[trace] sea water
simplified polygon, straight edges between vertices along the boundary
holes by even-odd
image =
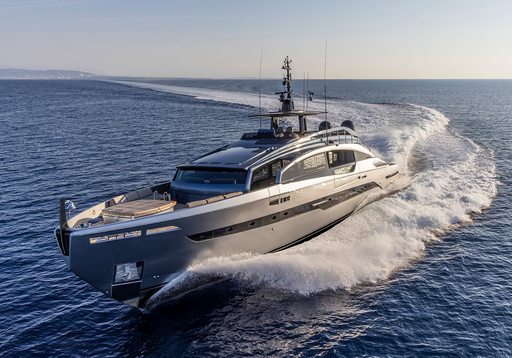
[[[245,254],[214,258],[191,266],[162,289],[151,302],[151,308],[140,312],[107,298],[67,271],[51,231],[58,223],[58,198],[72,196],[79,209],[127,191],[171,179],[177,165],[239,138],[242,132],[260,128],[259,120],[246,117],[259,111],[258,80],[193,80],[85,81],[0,81],[0,355],[169,356],[244,355],[301,356],[406,355],[512,355],[512,270],[511,215],[512,123],[512,81],[327,81],[327,119],[337,125],[347,118],[353,121],[359,134],[379,156],[399,164],[402,177],[388,193],[369,199],[369,204],[332,229],[304,244],[270,255]],[[316,98],[311,102],[303,100],[301,82],[295,82],[296,108],[324,110],[323,81],[309,81]],[[261,103],[264,111],[278,109],[275,81],[263,80]],[[211,284],[176,301],[175,296],[207,282]],[[311,129],[326,118],[320,116],[307,121]]]

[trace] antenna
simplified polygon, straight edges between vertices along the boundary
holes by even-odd
[[[305,78],[306,76],[304,71],[303,76],[302,88],[303,90],[303,110],[305,110],[306,102],[306,92],[305,83],[306,79]]]
[[[326,127],[327,129],[327,96],[326,91],[327,93],[326,78],[327,58],[327,39],[325,42],[324,65],[324,107]],[[329,141],[328,136],[328,131],[326,131],[327,143],[328,145]]]
[[[259,108],[260,114],[262,113],[261,96],[261,86],[262,68],[263,50],[264,49],[261,49],[260,58],[259,77],[258,86],[259,104]],[[260,116],[260,130],[262,127],[262,120]]]
[[[307,72],[306,83],[306,90],[308,97],[307,101],[306,102],[306,110],[308,109],[309,99],[310,94],[309,93],[309,72]]]
[[[326,83],[326,78],[327,54],[327,39],[325,42],[324,65],[324,103],[325,119],[327,122],[327,106]]]

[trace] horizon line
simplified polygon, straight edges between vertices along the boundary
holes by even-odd
[[[229,76],[223,77],[179,76],[162,76],[126,75],[101,75],[88,71],[83,70],[59,69],[50,68],[44,69],[32,69],[12,67],[0,67],[0,71],[5,70],[17,70],[31,72],[35,72],[39,71],[43,72],[58,71],[74,72],[86,74],[91,76],[83,79],[107,79],[111,78],[116,79],[122,79],[120,78],[131,79],[178,80],[259,80],[259,77],[251,76]],[[345,78],[309,78],[309,80],[317,81],[332,80],[365,81],[377,81],[381,80],[385,81],[400,80],[410,81],[419,80],[506,80],[512,80],[512,77],[413,77],[393,78],[389,77],[379,78],[364,78],[349,77]],[[280,77],[276,76],[274,77],[262,77],[261,80],[275,80]],[[295,79],[294,82],[299,82],[304,79]],[[0,80],[10,79],[8,78],[2,78],[0,75]],[[29,80],[32,78],[26,78]]]

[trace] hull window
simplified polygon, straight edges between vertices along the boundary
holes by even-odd
[[[357,196],[378,187],[377,183],[372,182],[361,185],[324,197],[318,198],[313,201],[309,202],[278,212],[247,221],[234,224],[227,227],[223,227],[209,231],[188,235],[188,238],[194,241],[201,241],[215,238],[242,232],[273,224],[277,222],[283,221],[314,210],[326,210],[331,208]]]
[[[137,231],[126,232],[109,235],[94,237],[89,238],[89,243],[92,244],[102,243],[114,240],[129,238],[139,237],[143,234],[141,230],[135,230]]]

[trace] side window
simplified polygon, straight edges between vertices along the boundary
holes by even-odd
[[[277,175],[279,171],[282,167],[282,163],[280,159],[279,161],[276,161],[270,164],[271,170],[271,177],[275,178]],[[275,179],[274,182],[275,184]]]
[[[251,186],[250,190],[256,190],[271,186],[275,184],[277,175],[282,166],[283,165],[280,159],[268,164],[263,166],[255,170],[252,175]]]
[[[329,166],[332,168],[335,168],[335,174],[343,174],[352,172],[355,168],[355,156],[353,151],[342,150],[340,151],[332,151],[328,153]]]
[[[306,179],[306,177],[323,170],[328,169],[327,159],[325,153],[321,153],[307,158],[294,164],[283,173],[282,182],[284,183],[293,181]]]
[[[348,164],[353,163],[355,162],[355,158],[354,153],[353,151],[341,150],[343,151],[333,151],[328,153],[329,161],[329,166],[332,167],[336,167]]]
[[[355,153],[355,157],[357,161],[360,161],[366,159],[371,158],[371,156],[367,154],[362,152],[356,151]]]

